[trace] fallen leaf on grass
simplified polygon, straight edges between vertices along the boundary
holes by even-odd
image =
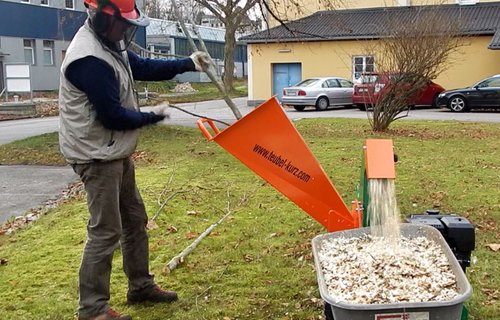
[[[147,224],[147,229],[149,230],[153,230],[158,228],[158,227],[157,223],[153,220],[149,220]]]
[[[485,305],[493,305],[497,303],[498,299],[498,294],[499,294],[498,290],[483,288],[480,290],[485,294],[487,299],[486,300]]]
[[[313,305],[318,308],[322,308],[324,306],[324,302],[323,300],[318,298],[312,297],[310,300]]]
[[[195,231],[191,231],[187,233],[186,236],[187,239],[190,240],[194,239],[198,237],[198,233],[194,232]]]
[[[499,244],[494,243],[490,244],[485,245],[493,251],[496,252],[500,250],[500,244]]]
[[[175,233],[179,230],[173,225],[169,225],[166,229],[168,232],[169,233]]]
[[[251,255],[247,254],[244,256],[244,260],[247,262],[252,262],[254,259]]]
[[[497,224],[495,221],[489,220],[487,220],[477,224],[477,228],[480,230],[489,231],[496,231],[497,229]]]
[[[212,151],[197,151],[196,153],[199,155],[213,155],[216,154]],[[191,152],[195,150],[190,150]]]
[[[137,162],[142,160],[147,162],[151,162],[151,161],[147,159],[147,153],[143,151],[137,151],[133,153],[132,156],[133,161]]]

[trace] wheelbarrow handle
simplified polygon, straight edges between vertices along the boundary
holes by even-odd
[[[214,132],[215,135],[217,135],[221,132],[220,131],[215,124],[214,121],[204,118],[202,118],[197,121],[197,124],[200,130],[207,140],[209,141],[213,140],[214,137],[211,134],[207,129],[205,125],[205,123],[208,123],[211,128]]]

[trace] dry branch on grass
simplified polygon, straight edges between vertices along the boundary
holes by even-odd
[[[169,273],[173,270],[179,265],[183,263],[185,259],[202,241],[205,238],[219,225],[229,216],[237,210],[242,206],[248,201],[248,195],[245,193],[241,198],[235,209],[231,209],[231,205],[229,200],[228,200],[226,209],[221,211],[225,213],[219,220],[211,225],[202,233],[187,247],[180,253],[171,259],[166,265],[163,270],[164,273]],[[228,199],[229,197],[229,191],[228,193]]]
[[[173,178],[175,170],[173,169],[165,186],[159,195],[157,201],[159,207],[155,213],[148,221],[147,225],[147,229],[150,230],[157,229],[158,227],[156,223],[156,220],[160,213],[170,200],[179,194],[187,192],[192,191],[192,190],[182,188],[178,190],[173,190],[170,188]]]

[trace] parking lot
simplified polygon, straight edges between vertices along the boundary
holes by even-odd
[[[500,122],[500,110],[475,110],[470,112],[460,113],[451,112],[449,109],[424,108],[417,108],[409,111],[408,115],[402,120],[446,120],[461,121],[484,122]],[[332,108],[325,111],[318,112],[313,109],[298,112],[291,108],[286,108],[287,113],[291,119],[304,118],[326,118],[330,117],[335,118],[356,118],[360,119],[367,118],[367,112],[359,110],[356,108],[346,108],[340,107],[338,108]]]

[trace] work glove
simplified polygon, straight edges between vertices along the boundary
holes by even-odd
[[[170,117],[170,115],[168,111],[168,102],[165,104],[159,105],[151,108],[150,114],[152,114],[152,122],[155,123],[164,120],[165,118],[169,119]]]
[[[196,71],[202,72],[208,69],[212,63],[210,56],[205,52],[201,51],[196,51],[190,55],[190,57],[193,62],[195,66]]]

